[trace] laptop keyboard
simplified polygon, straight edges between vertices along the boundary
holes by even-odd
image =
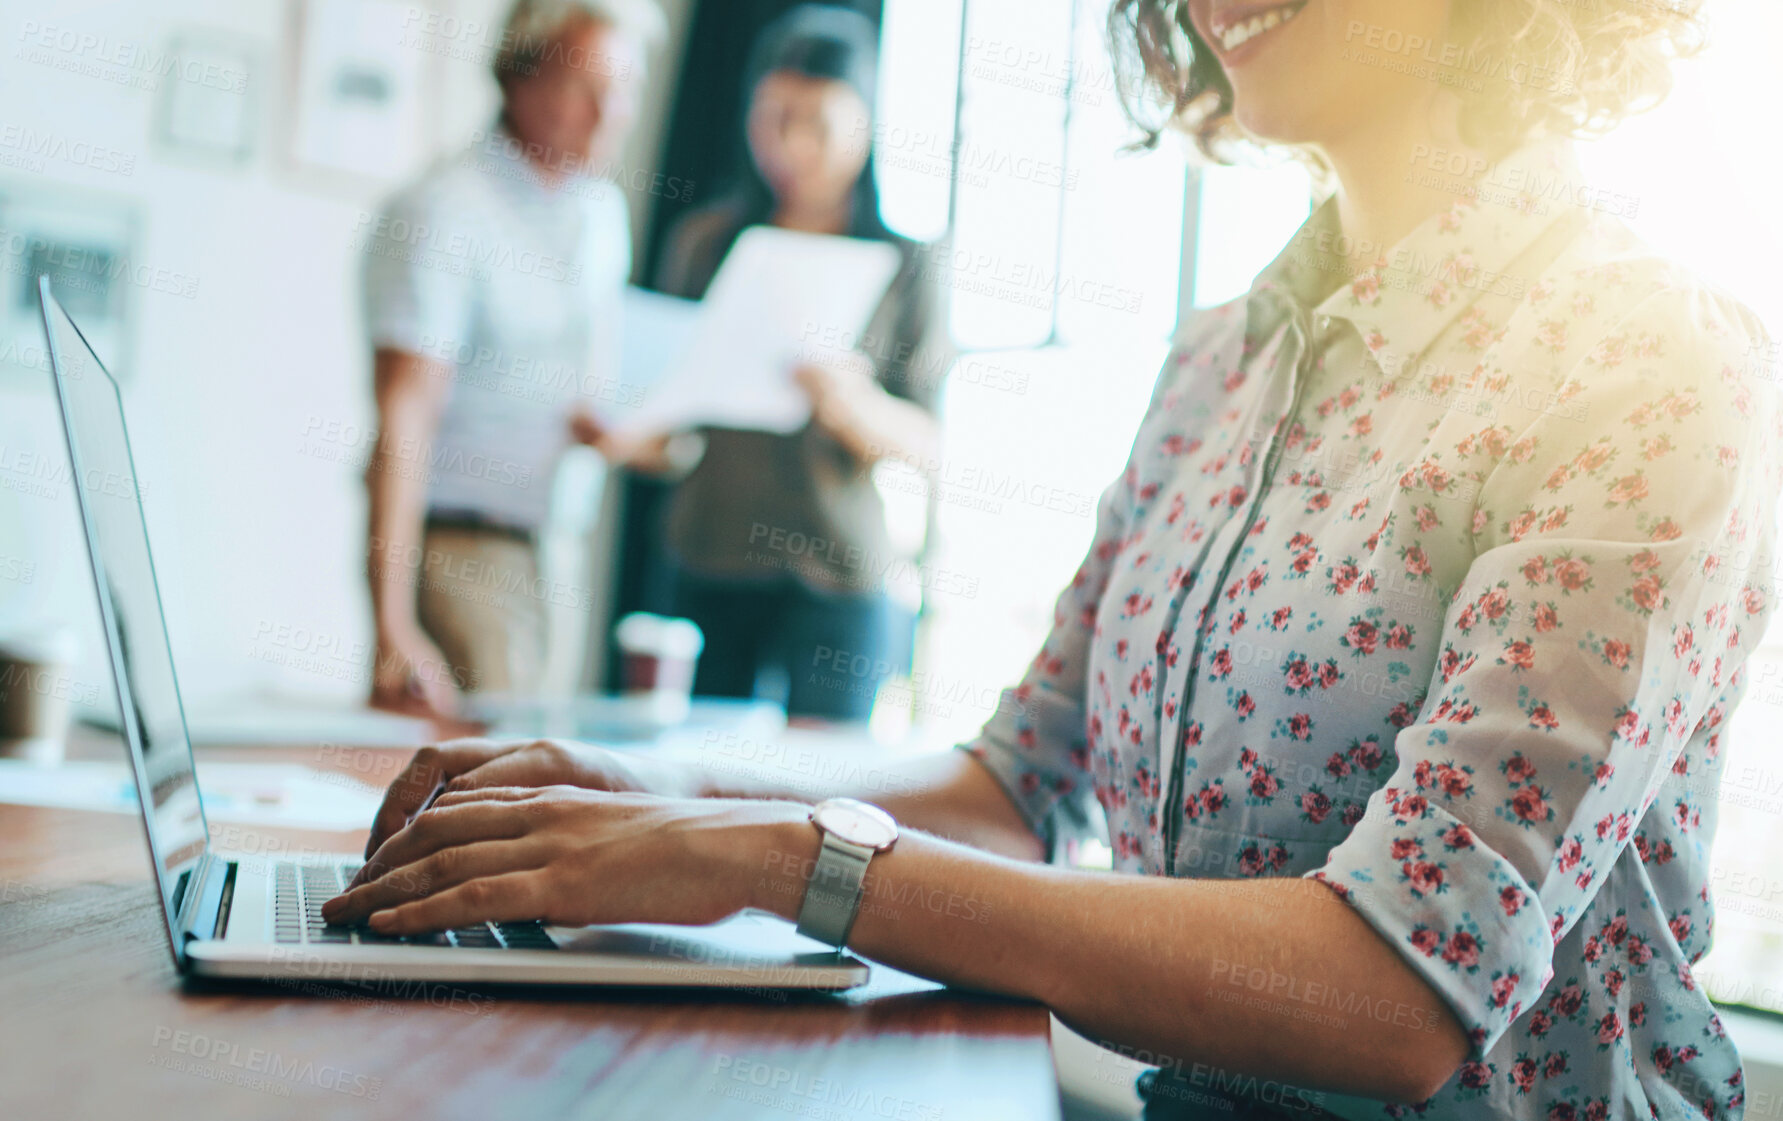
[[[408,936],[381,935],[367,927],[349,927],[327,924],[321,916],[322,904],[340,893],[362,866],[358,864],[327,865],[280,862],[274,866],[274,942],[281,944],[392,944],[491,949],[555,950],[556,946],[538,921],[485,923],[442,932]]]

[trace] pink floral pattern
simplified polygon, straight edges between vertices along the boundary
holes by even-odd
[[[1760,559],[1773,555],[1783,447],[1775,388],[1748,376],[1765,336],[1749,310],[1647,250],[1618,220],[1553,201],[1528,205],[1464,204],[1430,219],[1352,283],[1324,269],[1318,236],[1336,231],[1333,206],[1323,205],[1244,297],[1188,319],[1163,370],[1125,470],[1102,496],[1089,555],[1056,606],[1053,632],[1009,700],[971,744],[1045,837],[1092,830],[1098,802],[1118,871],[1205,877],[1312,876],[1342,895],[1442,996],[1473,1040],[1471,1060],[1427,1105],[1412,1109],[1344,1097],[1326,1107],[1347,1117],[1739,1117],[1743,1100],[1740,1060],[1692,972],[1713,931],[1707,863],[1727,724],[1773,605]],[[1569,143],[1544,141],[1513,157],[1550,174],[1577,175]]]

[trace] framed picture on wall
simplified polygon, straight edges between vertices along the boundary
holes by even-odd
[[[54,292],[115,376],[127,378],[131,320],[138,290],[156,286],[185,295],[195,295],[197,279],[154,267],[138,258],[140,220],[134,206],[107,198],[13,181],[0,181],[0,368],[49,369],[43,345],[36,277],[48,274]]]
[[[256,140],[259,96],[254,53],[249,44],[207,32],[182,32],[169,38],[167,56],[178,59],[189,80],[164,83],[156,105],[155,140],[161,154],[184,160],[231,165],[243,165],[252,157]]]
[[[418,168],[431,152],[431,99],[429,55],[413,47],[405,37],[422,6],[409,0],[293,0],[295,27],[289,157],[296,169],[384,181],[401,180]]]

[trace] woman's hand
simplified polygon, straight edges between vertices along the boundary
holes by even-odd
[[[841,355],[799,365],[794,372],[794,380],[810,399],[815,423],[840,442],[852,446],[865,441],[864,418],[872,410],[874,400],[883,393],[874,379],[870,363],[857,355]]]
[[[570,437],[576,442],[593,448],[611,465],[652,473],[665,473],[678,467],[670,450],[674,434],[661,432],[629,433],[614,431],[591,412],[579,410],[569,418]]]
[[[931,415],[915,404],[887,392],[878,382],[871,362],[862,355],[850,352],[807,362],[794,369],[794,379],[812,401],[813,423],[832,437],[865,466],[889,457],[922,469],[938,456],[938,430]]]
[[[389,787],[375,819],[365,851],[368,861],[355,884],[376,871],[373,854],[437,796],[493,787],[534,787],[572,785],[595,790],[692,795],[691,782],[670,767],[591,746],[571,746],[555,739],[498,743],[487,739],[462,739],[420,749]]]
[[[809,807],[795,802],[669,799],[643,794],[593,791],[570,785],[540,788],[494,787],[441,794],[433,805],[379,847],[371,862],[386,871],[323,905],[324,919],[337,925],[365,922],[384,934],[412,934],[487,921],[539,920],[564,925],[623,922],[654,922],[695,925],[718,921],[752,904],[757,886],[815,859],[819,837],[809,823]]]

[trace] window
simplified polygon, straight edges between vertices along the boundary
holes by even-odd
[[[943,403],[948,446],[938,467],[937,535],[922,573],[925,619],[916,675],[906,690],[890,689],[876,719],[891,734],[914,722],[932,744],[971,737],[994,708],[999,690],[1017,679],[1045,636],[1054,597],[1069,578],[1091,538],[1095,500],[1122,465],[1177,320],[1188,176],[1181,152],[1124,153],[1135,133],[1122,113],[1103,37],[1106,0],[888,0],[885,13],[882,107],[876,159],[886,220],[906,235],[944,242],[952,327],[963,356],[949,376]],[[903,478],[883,488],[895,520],[921,523],[923,502]],[[952,51],[951,68],[935,64],[944,47]],[[958,184],[946,188],[956,154]]]

